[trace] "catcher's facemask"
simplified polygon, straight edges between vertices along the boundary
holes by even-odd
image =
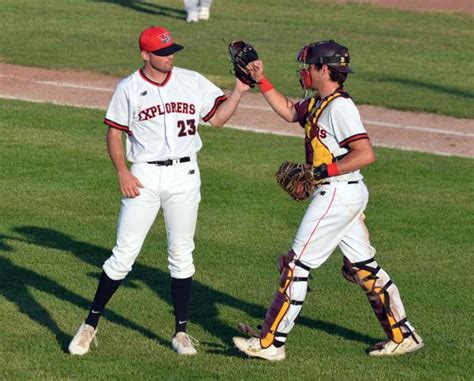
[[[297,53],[296,57],[296,61],[300,63],[300,68],[297,72],[298,79],[301,86],[304,90],[311,89],[312,85],[312,80],[309,71],[310,62],[307,62],[308,52],[311,45],[306,45]]]

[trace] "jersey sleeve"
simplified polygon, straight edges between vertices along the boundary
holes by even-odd
[[[222,91],[222,90],[215,85],[207,79],[201,75],[198,75],[198,85],[201,92],[202,102],[202,106],[200,112],[200,116],[203,121],[207,122],[212,118],[219,107],[227,98]]]
[[[128,97],[126,93],[124,88],[119,84],[116,88],[110,102],[104,119],[104,123],[110,127],[126,132],[128,135],[132,135],[131,131],[129,127],[129,106]]]
[[[330,119],[334,133],[340,147],[347,148],[350,143],[354,141],[369,138],[366,130],[363,125],[359,112],[353,102],[344,100],[344,101],[334,105],[335,107],[331,108],[331,117]]]

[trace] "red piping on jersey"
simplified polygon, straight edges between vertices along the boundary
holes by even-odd
[[[165,86],[171,77],[171,71],[167,73],[167,75],[164,81],[161,83],[156,82],[147,77],[143,71],[143,69],[139,69],[139,73],[142,78],[143,79],[149,83],[158,87],[162,87]]]
[[[344,147],[348,145],[350,143],[354,141],[365,139],[369,139],[368,134],[366,133],[360,133],[347,138],[341,142],[339,144],[340,147]]]
[[[328,213],[332,205],[335,198],[336,193],[337,189],[334,189],[334,191],[332,197],[332,198],[327,209],[323,215],[317,222],[315,227],[310,235],[309,239],[308,240],[305,244],[300,254],[297,259],[300,260],[300,259],[303,255],[304,252],[312,238],[318,227],[320,223],[323,219]]]
[[[227,100],[227,97],[224,95],[217,97],[211,110],[202,118],[204,122],[206,122],[212,118],[220,105],[225,101]]]
[[[128,126],[122,125],[121,125],[106,118],[104,118],[103,122],[110,127],[126,132],[129,136],[131,136],[133,135],[131,131],[129,130]]]

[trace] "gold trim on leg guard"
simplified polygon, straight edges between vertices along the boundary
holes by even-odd
[[[405,327],[406,332],[411,332],[410,328],[406,325],[407,321],[402,303],[397,289],[386,272],[372,259],[366,261],[355,263],[351,263],[345,258],[342,272],[345,278],[350,281],[355,280],[364,291],[366,291],[369,302],[376,316],[389,339],[396,343],[402,343],[406,335],[401,327]]]
[[[262,327],[260,338],[260,344],[262,348],[269,348],[276,340],[285,342],[287,334],[294,325],[294,323],[301,310],[307,290],[309,273],[310,268],[298,261],[293,261],[295,255],[292,250],[286,255],[279,259],[279,269],[281,273],[280,280],[280,287],[276,293],[273,301],[266,314]]]

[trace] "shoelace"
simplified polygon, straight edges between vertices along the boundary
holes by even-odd
[[[95,330],[91,330],[84,326],[82,329],[81,336],[86,336],[88,342],[90,340],[96,347],[98,346],[98,342],[97,338],[95,334],[96,332]]]
[[[198,340],[190,335],[186,333],[185,334],[183,338],[186,343],[186,344],[190,344],[195,346],[199,346],[200,344]]]

